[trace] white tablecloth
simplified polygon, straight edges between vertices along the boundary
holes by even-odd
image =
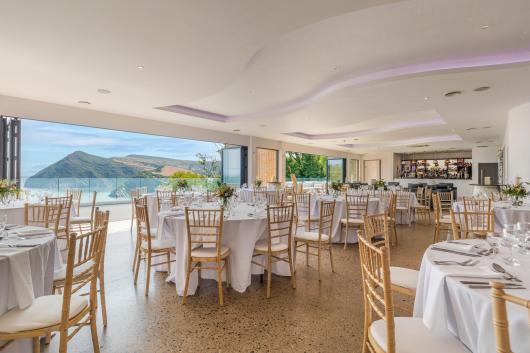
[[[224,220],[222,244],[228,246],[231,250],[229,271],[231,276],[231,287],[242,294],[251,283],[251,274],[260,274],[264,271],[261,267],[251,264],[254,246],[259,239],[267,237],[267,221],[264,211],[252,217],[247,215],[254,209],[244,203],[238,203],[234,212],[235,216]],[[183,216],[172,216],[168,214],[160,214],[161,228],[157,234],[164,239],[171,239],[175,241],[176,249],[175,261],[172,265],[171,273],[168,279],[175,282],[178,295],[183,295],[185,284],[187,253],[188,255],[185,220]],[[279,275],[290,275],[288,263],[281,262],[274,264],[273,272]],[[198,272],[194,271],[190,278],[188,295],[193,295],[197,287],[197,278]],[[213,271],[204,269],[201,273],[202,278],[217,279],[217,274]]]
[[[487,257],[481,257],[478,265],[471,267],[439,266],[434,264],[433,260],[452,260],[463,261],[472,258],[464,256],[435,251],[428,249],[424,255],[421,266],[414,308],[414,316],[423,318],[424,324],[430,329],[443,332],[448,330],[457,336],[473,353],[495,353],[495,339],[492,318],[492,310],[491,289],[471,289],[458,281],[465,279],[488,282],[492,279],[447,276],[458,271],[471,271],[479,276],[486,276],[490,274],[489,266],[492,261],[499,263],[509,271],[522,279],[526,288],[530,288],[530,274],[528,270],[530,263],[530,256],[520,256],[523,266],[517,267],[512,267],[503,263],[501,257],[507,254],[498,254],[495,258]],[[530,352],[530,328],[528,324],[528,310],[509,304],[508,308],[512,346],[513,352]],[[507,290],[507,292],[530,300],[530,290]],[[485,244],[485,241],[465,239],[465,242],[473,242]]]
[[[38,201],[28,201],[18,200],[8,207],[4,206],[0,207],[0,215],[7,214],[7,222],[10,224],[20,224],[20,225],[24,223],[24,203],[38,203]],[[77,216],[77,208],[72,202],[71,213],[71,217]]]
[[[530,222],[530,205],[516,206],[511,206],[510,202],[494,202],[492,206],[493,206],[494,216],[494,230],[499,233],[502,229],[504,224],[515,224],[518,222]],[[463,202],[455,202],[453,205],[453,209],[457,212],[464,212]]]
[[[347,208],[345,198],[341,196],[336,199],[332,231],[332,242],[343,242],[341,226],[341,219],[346,218]],[[320,210],[320,201],[333,201],[333,197],[329,196],[322,197],[311,197],[311,209],[312,217],[318,217]],[[368,215],[378,214],[384,212],[379,199],[375,198],[370,198],[368,202]],[[353,231],[349,231],[348,238],[348,243],[357,243],[357,234]]]
[[[5,245],[0,245],[0,315],[15,307],[24,308],[32,304],[34,298],[52,293],[54,271],[60,271],[63,266],[55,236],[53,234],[49,236],[30,237],[26,240],[19,240],[14,244],[39,244],[38,246],[27,248],[6,248]],[[31,352],[31,340],[18,340],[8,346],[6,352]],[[10,239],[7,242],[12,244],[13,240]],[[6,244],[3,240],[0,244]]]

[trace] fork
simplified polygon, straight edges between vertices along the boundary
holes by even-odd
[[[480,260],[472,260],[471,259],[464,261],[460,262],[451,260],[443,261],[434,261],[435,264],[440,265],[451,265],[468,266],[472,266],[476,265],[479,261]]]

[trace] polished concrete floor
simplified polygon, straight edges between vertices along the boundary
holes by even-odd
[[[358,248],[351,244],[345,251],[341,245],[334,246],[335,274],[331,271],[326,257],[323,263],[323,280],[319,283],[313,261],[307,268],[303,257],[299,256],[297,266],[297,290],[292,289],[288,278],[273,276],[272,299],[266,300],[264,286],[257,276],[253,278],[251,287],[243,294],[230,290],[225,290],[225,307],[217,306],[217,289],[215,281],[202,281],[198,295],[190,297],[186,305],[182,306],[173,284],[165,282],[166,274],[159,271],[153,274],[149,297],[144,296],[145,273],[142,267],[138,287],[134,287],[131,266],[132,245],[128,221],[112,222],[106,257],[106,281],[109,324],[105,330],[98,317],[99,340],[102,352],[110,353],[193,352],[361,352],[363,321],[363,307]],[[424,225],[399,226],[399,245],[391,249],[392,264],[418,269],[424,250],[431,241],[433,227]],[[67,352],[76,353],[93,352],[89,328],[84,328],[70,342]],[[44,352],[58,352],[58,339],[54,338]],[[403,306],[412,308],[412,302],[407,298],[397,296],[396,300]]]

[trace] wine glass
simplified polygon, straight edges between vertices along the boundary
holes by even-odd
[[[519,222],[517,223],[519,242],[519,253],[522,254],[526,255],[530,254],[530,222]]]
[[[503,258],[503,261],[507,264],[513,266],[520,266],[520,261],[513,257],[513,248],[518,246],[518,234],[517,225],[511,224],[506,224],[503,226],[502,237],[502,245],[510,249],[510,253],[508,257]]]
[[[492,252],[493,256],[497,255],[499,252],[499,246],[501,242],[501,238],[500,238],[499,234],[493,233],[488,233],[486,239],[487,242],[491,249],[491,254]]]
[[[5,214],[1,215],[0,216],[0,240],[4,238],[4,235],[5,229],[7,225],[7,215]]]

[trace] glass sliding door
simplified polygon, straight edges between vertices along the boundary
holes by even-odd
[[[346,159],[327,159],[327,183],[334,182],[339,182],[343,183],[345,181],[346,171]]]
[[[260,180],[265,183],[277,181],[278,179],[278,151],[276,150],[260,148],[256,148],[256,180]]]
[[[351,159],[350,162],[349,178],[349,182],[358,182],[360,181],[359,164],[359,160],[353,159]]]
[[[228,146],[222,149],[222,182],[225,183],[234,185],[239,186],[247,182],[247,146]]]

